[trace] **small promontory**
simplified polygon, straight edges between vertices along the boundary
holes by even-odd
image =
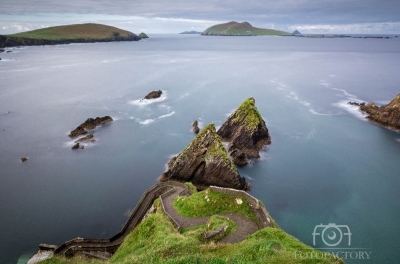
[[[148,35],[143,32],[142,31],[139,35],[139,36],[141,39],[148,38],[150,37],[146,36]]]
[[[400,129],[400,94],[398,94],[390,103],[386,105],[378,106],[373,103],[367,103],[369,104],[361,103],[360,105],[360,109],[368,114],[367,118],[380,124],[387,127],[395,129]]]
[[[279,35],[289,36],[293,34],[287,32],[270,29],[266,29],[254,27],[248,22],[239,23],[235,21],[230,22],[221,24],[218,24],[206,29],[201,35],[218,36],[258,36]]]
[[[110,42],[115,41],[137,41],[141,39],[140,37],[131,32],[114,27],[106,25],[90,23],[85,24],[79,24],[59,26],[46,28],[14,34],[8,35],[0,35],[0,47],[26,46],[45,45],[67,44],[72,43]]]
[[[238,109],[233,112],[219,129],[217,133],[222,139],[222,141],[229,142],[228,150],[233,158],[236,165],[241,166],[247,164],[246,158],[242,155],[244,154],[250,157],[259,158],[259,151],[266,145],[271,144],[271,138],[265,123],[257,108],[255,106],[255,99],[252,97],[246,100],[240,105]]]
[[[202,129],[202,130],[183,151],[168,162],[168,170],[159,176],[160,181],[175,180],[186,182],[191,182],[196,185],[203,186],[208,186],[212,185],[243,190],[249,189],[249,186],[244,178],[239,175],[237,169],[228,155],[226,150],[222,144],[221,139],[217,134],[214,124],[209,124]]]

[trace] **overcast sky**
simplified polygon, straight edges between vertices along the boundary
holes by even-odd
[[[150,33],[177,33],[188,30],[203,31],[214,24],[232,21],[242,22],[246,21],[257,27],[270,28],[291,32],[296,29],[303,33],[320,33],[335,34],[339,33],[348,34],[352,33],[371,34],[400,34],[400,0],[232,0],[228,1],[210,0],[81,0],[0,0],[0,34],[8,34],[50,26],[91,22],[111,25],[137,33],[143,32]]]

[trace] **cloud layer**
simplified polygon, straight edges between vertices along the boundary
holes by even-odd
[[[229,1],[211,0],[154,0],[150,1],[140,0],[73,0],[65,1],[43,0],[0,0],[0,23],[11,28],[12,22],[38,23],[49,18],[48,14],[58,14],[61,20],[65,19],[68,13],[72,17],[82,17],[77,20],[84,19],[94,21],[89,17],[103,15],[108,21],[110,17],[116,18],[120,17],[122,23],[127,18],[136,17],[136,22],[144,22],[146,19],[153,29],[151,31],[155,32],[157,19],[159,24],[158,30],[163,30],[163,23],[174,23],[176,30],[179,23],[182,27],[185,23],[206,25],[210,21],[248,21],[258,27],[266,27],[273,24],[276,29],[288,30],[297,26],[304,31],[323,30],[327,31],[345,28],[359,30],[366,30],[370,26],[370,30],[377,30],[381,29],[400,32],[398,25],[400,21],[400,1],[396,0],[255,0],[233,0]],[[13,17],[31,17],[29,21],[11,21]],[[54,15],[51,22],[56,23]]]

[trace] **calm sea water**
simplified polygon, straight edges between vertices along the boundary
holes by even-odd
[[[76,237],[109,238],[119,231],[145,190],[156,183],[171,155],[178,153],[194,138],[190,124],[197,119],[201,126],[213,122],[219,127],[231,112],[246,98],[253,96],[272,136],[272,144],[263,151],[260,159],[239,171],[253,186],[251,193],[262,200],[280,227],[310,246],[329,248],[321,235],[312,235],[315,228],[321,233],[326,227],[331,238],[336,229],[327,225],[333,222],[342,233],[342,239],[336,247],[350,252],[369,251],[371,260],[354,259],[347,262],[395,263],[399,260],[400,220],[400,134],[368,122],[356,108],[346,105],[348,101],[373,101],[379,104],[388,103],[400,90],[400,39],[319,39],[280,37],[211,37],[176,35],[156,35],[139,42],[91,44],[17,48],[6,54],[0,54],[0,199],[0,263],[24,263],[38,248],[39,243],[59,244]],[[88,117],[111,115],[115,121],[94,131],[96,143],[87,144],[85,150],[73,151],[68,133]],[[164,90],[164,97],[149,103],[138,102],[151,90]],[[29,162],[21,163],[21,157],[27,157]],[[347,235],[346,226],[352,233]]]

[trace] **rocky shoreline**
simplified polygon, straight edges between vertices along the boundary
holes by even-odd
[[[360,106],[360,110],[368,114],[367,118],[379,124],[392,129],[400,130],[400,94],[398,94],[390,103],[386,105],[378,106],[373,103],[360,103],[360,104],[353,102],[349,102],[349,104]]]

